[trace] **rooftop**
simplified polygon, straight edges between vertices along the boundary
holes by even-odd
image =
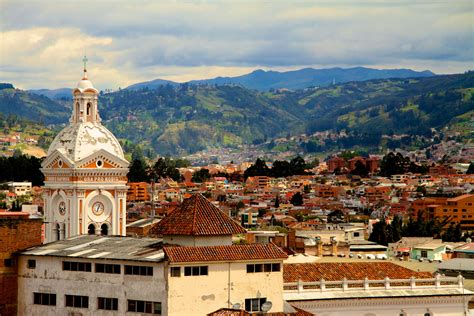
[[[151,230],[150,234],[164,235],[189,235],[194,236],[231,235],[245,233],[246,230],[200,194],[194,194],[189,198],[184,200],[182,204],[175,210],[163,219]]]
[[[286,259],[287,255],[278,246],[271,244],[258,244],[236,245],[212,246],[186,247],[165,247],[164,250],[166,257],[171,263],[198,262],[238,261],[255,260],[271,260]]]
[[[80,235],[71,238],[50,243],[28,249],[21,253],[25,255],[42,256],[69,257],[74,258],[99,259],[131,260],[135,261],[158,262],[164,260],[164,254],[162,248],[162,240],[154,238],[140,238],[113,236]]]
[[[296,282],[299,280],[307,282],[319,281],[321,279],[328,281],[338,281],[344,278],[351,280],[360,280],[366,277],[371,280],[382,280],[386,277],[393,279],[406,279],[411,277],[422,278],[432,278],[431,272],[417,272],[390,262],[326,262],[324,263],[312,263],[290,264],[284,264],[283,272],[284,282]]]

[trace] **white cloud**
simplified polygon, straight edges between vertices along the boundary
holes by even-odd
[[[435,1],[329,1],[325,2],[241,1],[104,1],[82,0],[80,5],[74,1],[41,0],[26,0],[10,1],[2,0],[0,4],[1,64],[0,73],[3,81],[10,81],[22,87],[56,87],[70,85],[80,77],[81,60],[85,47],[89,56],[91,77],[99,88],[122,87],[140,81],[161,78],[182,81],[209,77],[238,75],[257,68],[272,69],[293,69],[298,67],[363,66],[377,66],[385,68],[411,67],[415,69],[428,69],[445,72],[457,72],[467,70],[474,63],[474,3],[469,0],[460,0],[455,2]]]

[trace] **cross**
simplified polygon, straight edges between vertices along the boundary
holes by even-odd
[[[84,66],[84,70],[86,70],[86,64],[88,60],[86,56],[84,56],[83,60]]]

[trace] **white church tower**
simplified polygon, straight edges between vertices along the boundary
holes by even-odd
[[[84,56],[84,75],[73,92],[73,110],[69,125],[62,130],[56,137],[49,148],[46,159],[42,163],[42,171],[45,177],[44,193],[45,227],[45,243],[83,234],[120,235],[124,236],[126,232],[126,203],[128,163],[124,156],[123,151],[118,141],[110,131],[102,125],[98,110],[98,91],[87,77],[86,64],[87,60]]]

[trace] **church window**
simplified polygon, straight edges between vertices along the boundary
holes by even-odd
[[[90,115],[91,107],[91,103],[87,103],[87,115]]]
[[[60,240],[61,239],[60,236],[60,231],[61,233],[60,229],[60,225],[58,224],[56,224],[56,240]]]
[[[90,235],[94,235],[95,233],[95,226],[94,224],[90,224],[88,227],[88,234]]]
[[[99,159],[99,160],[96,161],[96,165],[98,168],[102,168],[103,166],[103,161]]]
[[[108,235],[108,225],[106,224],[102,224],[101,227],[101,235],[106,236]]]

